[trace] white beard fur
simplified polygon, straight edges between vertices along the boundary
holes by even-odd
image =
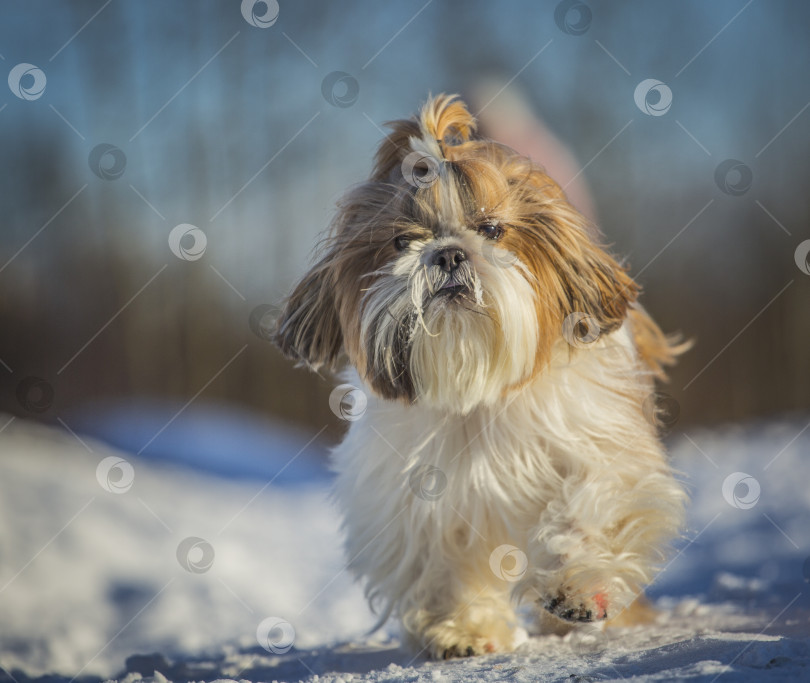
[[[393,613],[399,617],[412,648],[438,658],[514,649],[517,620],[514,609],[520,601],[532,602],[573,620],[595,615],[606,604],[609,619],[625,609],[657,573],[669,543],[682,527],[686,494],[667,463],[654,428],[644,417],[641,404],[653,387],[647,372],[642,370],[627,322],[622,328],[577,351],[559,339],[548,367],[522,388],[502,397],[491,385],[466,387],[476,396],[489,395],[493,401],[442,409],[440,391],[436,401],[409,405],[376,399],[367,389],[368,408],[333,452],[337,501],[343,513],[349,566],[364,581],[367,598],[384,620]],[[437,353],[431,371],[440,389],[459,393],[458,369],[442,363],[443,354]],[[363,388],[356,373],[348,381]]]
[[[433,241],[428,249],[412,248],[365,293],[361,330],[363,342],[372,337],[374,364],[390,376],[396,375],[392,353],[402,320],[408,313],[415,313],[417,322],[411,334],[409,369],[420,404],[467,415],[475,406],[500,404],[503,387],[517,384],[531,374],[539,341],[534,292],[530,283],[531,276],[525,266],[517,260],[508,261],[509,267],[499,266],[495,257],[508,258],[508,252],[495,248],[489,260],[480,252],[486,241],[479,237],[461,234],[451,239]],[[466,300],[473,311],[459,312],[464,303],[439,300],[430,302],[426,294],[433,286],[425,266],[434,252],[445,244],[460,244],[476,264],[470,274],[470,290]]]

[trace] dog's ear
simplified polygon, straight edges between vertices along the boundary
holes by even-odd
[[[301,280],[288,298],[277,324],[273,340],[286,357],[317,370],[321,366],[333,367],[341,350],[343,343],[343,337],[334,297],[333,270],[330,265],[329,258],[325,257],[314,266]]]
[[[630,306],[637,298],[640,289],[624,268],[599,241],[598,230],[570,205],[560,187],[541,170],[518,160],[509,178],[514,178],[513,191],[530,218],[504,239],[525,261],[535,275],[539,300],[544,313],[549,315],[549,305],[555,302],[563,322],[573,314],[581,314],[589,317],[599,325],[599,334],[607,334],[617,329],[624,323]]]
[[[400,166],[405,157],[411,152],[410,138],[420,136],[420,129],[418,123],[412,120],[398,120],[385,123],[393,131],[382,141],[376,153],[374,168],[371,175],[371,181],[383,182],[390,181],[392,173],[396,168]]]
[[[546,236],[555,253],[550,259],[554,264],[561,290],[557,293],[564,321],[572,314],[583,314],[597,323],[600,335],[608,334],[621,327],[627,316],[629,307],[637,299],[639,287],[619,262],[598,241],[596,229],[586,223],[585,219],[566,202],[557,204],[552,213],[543,219],[550,229]]]
[[[535,169],[530,175],[528,185],[543,197],[540,212],[540,220],[548,228],[544,235],[556,253],[553,259],[564,290],[561,300],[564,318],[573,313],[585,314],[597,322],[601,334],[607,334],[619,328],[627,318],[629,307],[638,297],[639,287],[628,273],[626,267],[620,264],[599,241],[600,237],[598,229],[587,221],[568,201],[563,190],[543,172]]]
[[[574,266],[576,270],[576,281],[571,293],[572,312],[582,312],[596,320],[602,334],[607,334],[621,327],[627,317],[629,307],[637,298],[639,291],[638,285],[628,274],[626,268],[618,263],[605,249],[591,242],[582,255],[582,260]]]

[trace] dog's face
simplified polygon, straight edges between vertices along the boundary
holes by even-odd
[[[474,137],[475,121],[461,102],[446,95],[428,101],[417,120],[393,122],[393,133],[380,145],[371,179],[344,197],[322,257],[294,290],[278,323],[276,342],[288,356],[313,366],[334,365],[342,349],[370,388],[384,398],[419,402],[464,414],[479,404],[493,404],[543,370],[566,322],[587,316],[589,325],[603,335],[620,326],[638,289],[619,264],[593,241],[584,219],[568,204],[560,187],[532,162],[500,144]]]

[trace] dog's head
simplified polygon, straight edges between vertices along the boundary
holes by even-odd
[[[607,334],[621,325],[638,290],[623,268],[597,243],[583,217],[568,203],[561,188],[536,165],[505,146],[475,136],[476,121],[457,97],[442,95],[427,101],[417,119],[392,122],[393,133],[381,143],[371,178],[344,196],[320,259],[295,288],[278,323],[275,341],[286,355],[314,367],[335,365],[342,350],[372,391],[385,398],[419,402],[463,413],[480,404],[491,404],[536,376],[547,365],[553,345],[565,336]]]

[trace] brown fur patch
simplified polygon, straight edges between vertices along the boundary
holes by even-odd
[[[545,368],[554,343],[561,337],[564,319],[572,313],[583,313],[596,321],[602,334],[608,334],[621,326],[629,314],[641,359],[661,378],[664,367],[688,346],[666,337],[644,311],[632,306],[640,290],[625,270],[593,236],[593,227],[569,204],[562,189],[536,164],[503,145],[475,137],[476,122],[463,103],[454,96],[441,95],[428,101],[415,119],[392,122],[392,133],[381,143],[370,180],[347,194],[341,201],[320,261],[301,281],[288,300],[278,328],[277,343],[288,356],[314,365],[334,366],[342,348],[370,385],[382,396],[412,399],[405,377],[401,386],[375,368],[360,337],[365,292],[399,256],[394,240],[401,234],[427,240],[459,230],[477,231],[482,223],[495,223],[504,231],[497,244],[516,254],[529,273],[540,331],[533,373],[518,382],[520,386]],[[424,149],[441,150],[443,166],[438,181],[431,186],[416,188],[406,182],[399,168],[404,158],[413,151],[414,137]]]
[[[693,344],[692,340],[682,341],[679,335],[665,335],[643,308],[634,306],[629,312],[629,316],[634,340],[642,361],[654,374],[657,378],[663,381],[668,380],[664,367],[673,365],[679,355],[689,350]]]

